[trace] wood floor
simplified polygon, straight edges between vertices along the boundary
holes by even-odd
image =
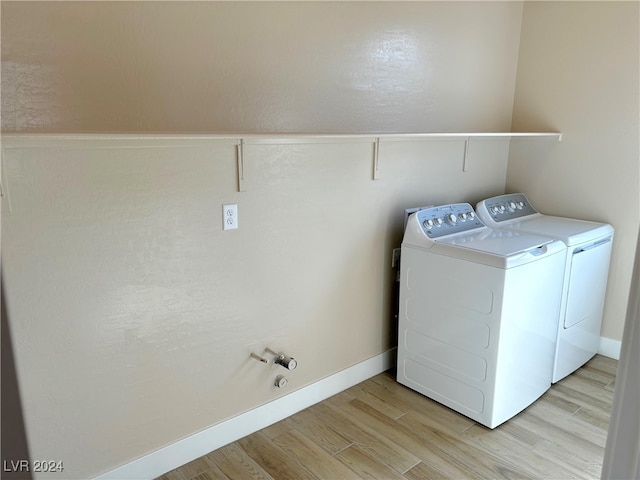
[[[522,413],[492,431],[447,408],[396,383],[391,373],[383,373],[269,427],[208,454],[162,476],[160,480],[213,480],[272,479],[279,480],[390,479],[399,480],[503,478],[518,479],[599,479],[614,388],[616,361],[597,355],[584,367],[556,384],[542,397]]]

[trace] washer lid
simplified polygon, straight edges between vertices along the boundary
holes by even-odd
[[[411,215],[408,220],[402,246],[428,250],[435,253],[501,268],[508,268],[530,262],[559,251],[566,252],[566,247],[562,242],[546,237],[521,232],[487,228],[476,216],[469,204],[452,204],[425,209]]]
[[[611,225],[575,219],[537,214],[530,217],[525,217],[501,224],[501,228],[508,229],[511,231],[515,231],[541,235],[560,240],[568,246],[585,243],[608,235],[612,235],[614,230]]]
[[[553,254],[566,252],[566,248],[562,242],[548,238],[524,233],[501,230],[497,230],[486,228],[465,234],[456,234],[441,238],[435,241],[430,248],[431,252],[491,266],[506,269],[536,261]]]

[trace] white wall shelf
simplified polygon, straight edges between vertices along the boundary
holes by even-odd
[[[378,180],[380,168],[379,159],[380,141],[418,141],[428,139],[465,139],[462,170],[466,172],[471,138],[515,138],[519,137],[540,138],[557,138],[558,142],[562,140],[562,132],[475,132],[471,133],[457,132],[449,132],[447,133],[418,133],[396,134],[380,134],[376,135],[364,134],[341,135],[335,134],[300,134],[278,135],[274,134],[254,135],[243,135],[237,142],[237,170],[238,174],[237,183],[239,192],[245,191],[244,152],[246,145],[271,145],[332,143],[341,142],[361,142],[372,143],[373,147],[372,154],[372,180]]]
[[[282,145],[355,143],[370,143],[372,147],[372,180],[378,180],[380,171],[379,153],[381,142],[406,142],[445,139],[459,139],[465,142],[461,169],[466,172],[471,139],[554,138],[562,142],[562,132],[458,132],[339,134],[269,133],[263,134],[233,133],[216,134],[43,134],[2,134],[2,148],[40,147],[45,148],[75,148],[85,146],[89,140],[94,148],[106,147],[113,148],[113,143],[118,142],[118,147],[171,147],[197,144],[204,145],[211,141],[229,143],[236,145],[237,168],[237,188],[239,192],[245,191],[245,148],[250,145]]]
[[[417,141],[423,139],[484,137],[489,138],[501,137],[505,138],[526,137],[554,137],[561,141],[563,133],[557,132],[453,132],[431,133],[378,133],[356,134],[326,134],[280,133],[254,134],[238,132],[215,134],[117,134],[113,133],[97,134],[50,134],[6,133],[1,135],[3,148],[20,148],[26,145],[33,147],[35,142],[43,146],[47,144],[58,145],[85,140],[93,140],[137,142],[153,141],[154,144],[163,143],[216,140],[227,140],[239,142],[242,138],[246,144],[284,144],[307,143],[329,143],[336,142],[369,141],[373,142],[377,139],[393,141]]]

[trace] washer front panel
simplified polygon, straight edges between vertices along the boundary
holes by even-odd
[[[524,409],[550,387],[563,270],[565,246],[555,241],[563,249],[552,255],[542,255],[517,267],[506,269],[466,260],[466,248],[449,246],[450,255],[443,255],[438,247],[443,241],[436,241],[431,249],[403,244],[401,268],[397,376],[399,382],[453,409],[492,429]]]

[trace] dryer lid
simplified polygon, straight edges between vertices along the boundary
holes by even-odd
[[[436,243],[467,248],[503,257],[514,255],[553,242],[550,238],[514,231],[486,228],[466,234],[457,235],[453,235],[436,240]]]

